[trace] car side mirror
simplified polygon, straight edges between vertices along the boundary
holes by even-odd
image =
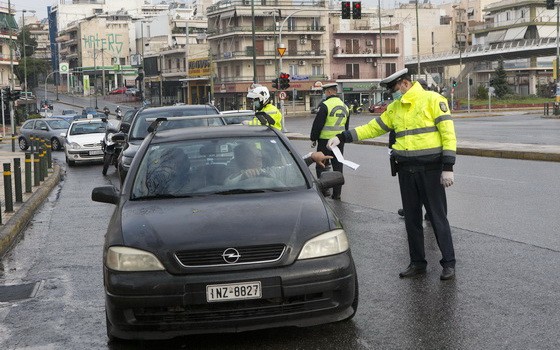
[[[316,182],[320,189],[322,190],[330,188],[337,186],[342,186],[345,182],[344,177],[342,173],[337,171],[325,171],[327,172],[322,172],[320,178],[318,178]]]
[[[124,133],[128,133],[130,129],[131,124],[127,122],[121,122],[120,125],[120,131]]]
[[[104,203],[113,204],[117,204],[119,199],[119,193],[115,187],[111,185],[107,186],[95,187],[92,191],[91,199],[94,201]]]

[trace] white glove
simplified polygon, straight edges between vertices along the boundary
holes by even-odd
[[[328,140],[327,144],[327,148],[331,150],[332,150],[332,148],[339,145],[340,143],[340,139],[336,136]]]
[[[452,171],[442,171],[440,182],[443,186],[447,188],[454,184],[454,175]]]

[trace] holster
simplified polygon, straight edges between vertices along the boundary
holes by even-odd
[[[396,176],[398,171],[398,164],[394,156],[390,156],[390,162],[391,174],[392,176]]]

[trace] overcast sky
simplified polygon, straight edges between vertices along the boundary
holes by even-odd
[[[18,12],[17,14],[18,22],[21,17],[21,10],[24,9],[29,10],[33,10],[37,11],[37,17],[41,19],[47,17],[47,6],[51,6],[57,2],[54,0],[11,0],[11,4]],[[399,5],[397,4],[408,2],[407,0],[381,0],[381,6],[384,8],[393,8]],[[378,0],[362,0],[363,6],[369,8],[374,7],[375,9],[378,5]],[[453,0],[449,0],[445,1],[441,0],[431,0],[431,3],[453,2]],[[157,0],[153,3],[158,3],[162,1]],[[7,3],[7,0],[2,0],[2,2]],[[117,0],[110,0],[113,1],[119,1]],[[419,1],[423,3],[423,0]]]

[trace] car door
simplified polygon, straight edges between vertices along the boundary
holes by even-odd
[[[47,124],[44,120],[36,120],[34,127],[34,135],[46,140],[49,140],[49,128]]]

